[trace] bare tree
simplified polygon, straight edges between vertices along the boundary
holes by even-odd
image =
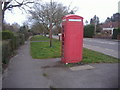
[[[52,32],[50,30],[55,26],[55,27],[59,27],[61,22],[62,17],[65,15],[69,14],[69,10],[70,8],[63,5],[63,4],[55,2],[51,2],[49,3],[39,4],[35,4],[32,10],[29,11],[32,16],[31,18],[35,21],[39,22],[39,23],[43,24],[43,25],[49,32],[50,33]],[[50,43],[50,48],[52,46]]]
[[[46,31],[46,30],[43,25],[44,24],[42,24],[38,22],[34,22],[32,25],[31,30],[33,34],[41,34],[48,33],[48,31]]]
[[[34,1],[36,0],[9,0],[6,2],[0,2],[1,5],[2,3],[2,15],[1,14],[0,16],[2,16],[2,25],[3,24],[5,12],[7,10],[11,10],[16,7],[20,9],[24,9],[25,11],[25,6],[29,7],[30,9],[29,4],[36,2]],[[4,29],[3,27],[2,29]]]

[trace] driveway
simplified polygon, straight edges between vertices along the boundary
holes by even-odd
[[[4,74],[3,77],[3,88],[51,88],[49,87],[58,88],[117,88],[118,86],[118,64],[116,63],[112,64],[108,63],[104,64],[88,64],[93,67],[94,67],[93,69],[77,70],[72,70],[68,67],[64,67],[66,66],[64,64],[60,62],[60,58],[52,59],[32,59],[30,55],[30,46],[29,41],[18,50],[18,54],[14,57],[12,58],[8,68]]]

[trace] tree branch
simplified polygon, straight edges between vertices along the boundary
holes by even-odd
[[[4,4],[3,11],[2,9],[3,13],[7,8],[7,7],[10,2],[6,2],[2,3]]]
[[[26,4],[35,3],[33,2],[23,2],[25,1],[23,0],[22,4],[21,2],[20,4],[17,0],[14,1],[18,4],[16,5],[9,5],[9,6],[7,5],[11,2],[5,2],[4,7],[4,11],[8,9],[10,9],[14,7],[19,7],[24,6],[22,5],[29,6]]]

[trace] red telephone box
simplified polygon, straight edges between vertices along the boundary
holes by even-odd
[[[61,53],[62,58],[61,56],[61,58],[63,63],[77,63],[81,61],[82,60],[82,56],[83,40],[83,17],[76,15],[67,15],[63,17],[62,20],[62,45],[61,50],[62,48]]]

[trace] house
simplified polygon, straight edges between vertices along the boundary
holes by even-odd
[[[102,28],[101,32],[107,33],[111,36],[113,33],[113,29],[115,29],[119,27],[120,23],[120,22],[106,22],[101,25],[99,26]]]
[[[112,36],[113,32],[113,29],[115,29],[119,27],[120,27],[120,13],[115,13],[117,14],[112,14],[114,15],[110,18],[107,18],[104,24],[103,22],[100,26],[102,30],[101,31],[102,34],[105,34],[109,36]]]

